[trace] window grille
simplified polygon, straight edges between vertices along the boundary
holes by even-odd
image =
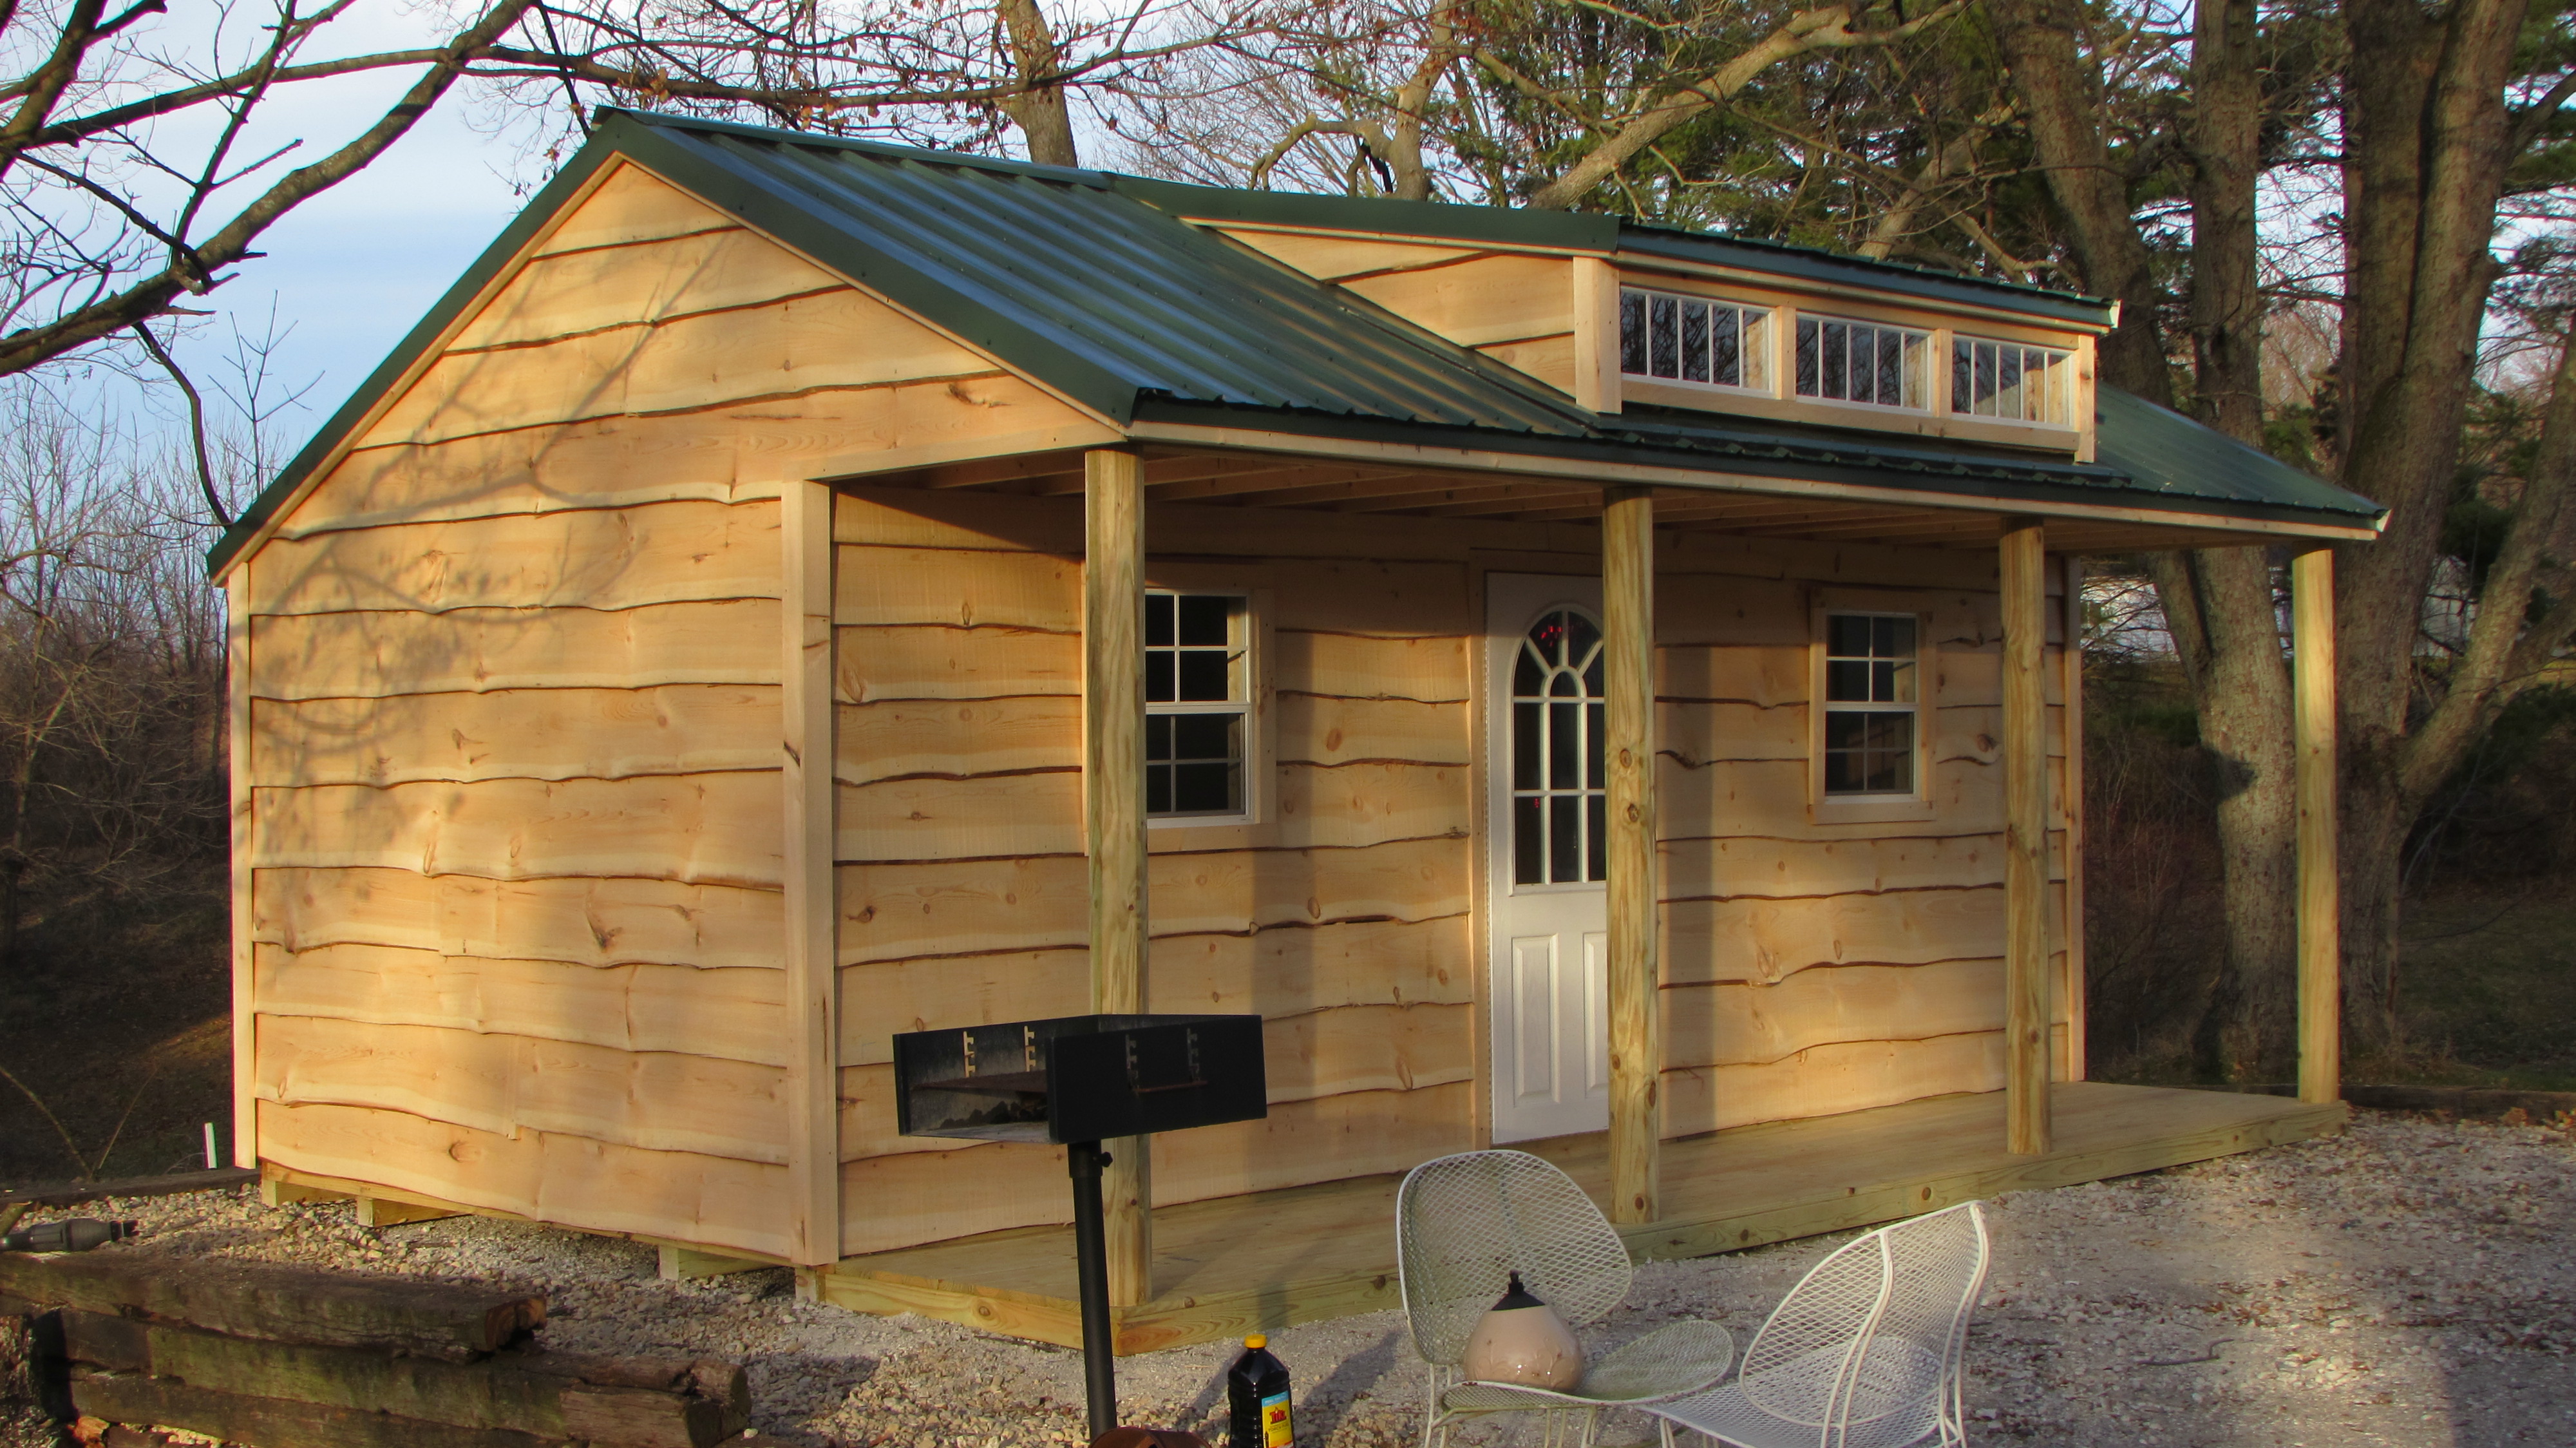
[[[1968,337],[1955,337],[1952,350],[1952,412],[1961,414],[2073,426],[2074,369],[2071,352]]]
[[[1823,786],[1826,795],[1910,795],[1916,792],[1919,716],[1918,619],[1912,615],[1857,613],[1826,614]]]
[[[1674,381],[1759,390],[1770,388],[1765,361],[1769,311],[1710,299],[1624,288],[1621,294],[1621,366],[1624,374]]]
[[[1796,326],[1796,389],[1798,396],[1917,410],[1928,409],[1928,333],[1841,319],[1801,315]]]

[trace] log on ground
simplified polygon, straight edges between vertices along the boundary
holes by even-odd
[[[112,1251],[47,1257],[21,1253],[0,1254],[0,1293],[34,1302],[112,1316],[133,1315],[247,1337],[311,1344],[399,1351],[458,1363],[502,1348],[543,1326],[545,1309],[542,1296],[412,1280],[356,1277],[308,1268],[235,1262],[180,1261],[143,1252]]]

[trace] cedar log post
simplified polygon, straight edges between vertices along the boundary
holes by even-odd
[[[2340,932],[2335,592],[2332,551],[2319,549],[2296,555],[2290,562],[2294,641],[2294,769],[2296,809],[2299,1100],[2319,1105],[2340,1100]]]
[[[1640,488],[1607,489],[1603,522],[1603,573],[1606,693],[1606,869],[1610,1073],[1610,1220],[1642,1224],[1658,1219],[1659,1075],[1662,1056],[1657,995],[1659,990],[1654,770],[1653,508],[1650,491]]]
[[[1144,1012],[1147,927],[1144,752],[1143,605],[1144,520],[1141,463],[1132,451],[1096,450],[1086,453],[1086,552],[1084,572],[1084,788],[1089,874],[1089,952],[1093,1012],[1129,1015]],[[1150,1166],[1147,1137],[1104,1142],[1113,1160],[1102,1175],[1110,1297],[1114,1306],[1134,1306],[1151,1300]]]
[[[807,1268],[838,1263],[841,1242],[835,873],[834,869],[833,490],[828,484],[790,480],[782,494],[782,685],[783,885],[785,986],[792,1012],[788,1063],[788,1202],[795,1262]],[[811,1297],[818,1288],[812,1273],[799,1273],[799,1293]]]
[[[2037,522],[2008,523],[2000,544],[2000,582],[2003,623],[2003,760],[2005,780],[2006,1062],[2007,1146],[2016,1154],[2046,1154],[2051,1148],[2046,832],[2048,780],[2043,662],[2046,625],[2044,529]]]

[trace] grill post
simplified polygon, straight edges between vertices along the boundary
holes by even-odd
[[[1101,1184],[1103,1167],[1111,1160],[1096,1141],[1077,1141],[1067,1145],[1068,1172],[1072,1179],[1079,1304],[1082,1333],[1090,1437],[1096,1438],[1117,1426],[1114,1341],[1110,1310]]]

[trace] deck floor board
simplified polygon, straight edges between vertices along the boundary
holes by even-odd
[[[2063,1185],[2156,1169],[2329,1133],[2346,1119],[2341,1103],[2317,1107],[2271,1096],[2063,1082],[2053,1088],[2056,1149],[2041,1157],[2006,1152],[2002,1093],[1949,1096],[1827,1117],[1737,1128],[1665,1143],[1662,1161],[1663,1220],[1622,1231],[1639,1258],[1690,1257],[1882,1222],[2003,1191]],[[1156,1209],[1155,1302],[1116,1312],[1120,1353],[1154,1350],[1399,1305],[1392,1224],[1397,1175],[1383,1175]],[[914,1311],[1011,1335],[1079,1345],[1070,1228],[1038,1226],[846,1259],[818,1283],[823,1299],[868,1312]],[[1519,1145],[1559,1163],[1599,1200],[1607,1185],[1605,1136],[1595,1134]]]

